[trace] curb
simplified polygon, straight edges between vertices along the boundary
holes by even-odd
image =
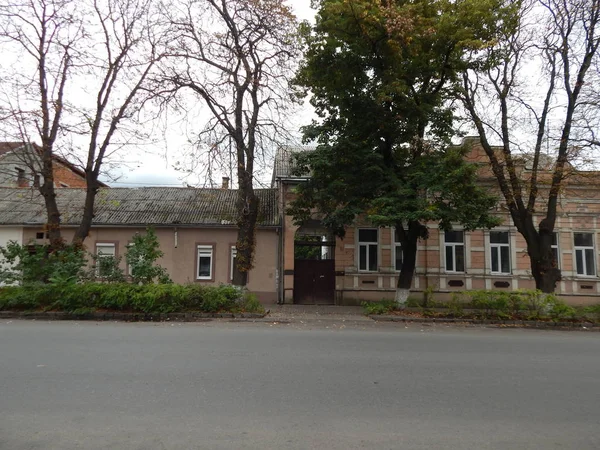
[[[0,320],[13,318],[17,319],[34,320],[74,320],[107,321],[142,322],[205,322],[214,319],[229,319],[232,321],[237,321],[257,319],[263,319],[267,314],[247,313],[171,313],[157,314],[135,313],[107,312],[93,312],[80,314],[65,312],[32,312],[0,311]]]
[[[582,329],[600,331],[600,324],[589,322],[565,322],[513,320],[497,320],[475,319],[428,318],[418,318],[405,316],[383,315],[369,315],[368,317],[375,321],[388,322],[419,323],[437,323],[460,324],[485,325],[494,325],[530,328],[553,329],[562,329],[566,328],[577,329]]]

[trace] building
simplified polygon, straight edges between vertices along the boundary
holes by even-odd
[[[32,144],[20,142],[0,142],[0,187],[23,188],[34,186],[39,186],[40,182],[41,160],[40,156],[41,148],[36,144]],[[53,161],[54,183],[56,188],[86,188],[85,174],[83,170],[60,156],[55,155]],[[105,183],[100,183],[101,186],[106,187]]]
[[[285,212],[294,197],[294,187],[306,180],[308,175],[293,175],[291,154],[307,149],[281,148],[276,156],[273,174],[273,186],[278,192],[280,219],[282,227],[280,245],[282,281],[280,301],[299,303],[357,304],[364,300],[393,299],[398,275],[402,261],[402,250],[393,228],[372,226],[368,221],[358,218],[353,226],[349,226],[343,239],[334,237],[315,220],[298,226]],[[502,225],[490,230],[465,231],[458,227],[448,232],[439,231],[437,224],[429,224],[429,238],[420,242],[417,251],[417,266],[411,291],[417,294],[431,289],[437,299],[449,299],[453,292],[474,289],[514,290],[535,288],[524,239],[513,225],[505,205],[500,201],[495,212],[502,220]],[[570,177],[561,194],[553,247],[563,276],[555,291],[571,304],[597,303],[600,298],[600,282],[598,264],[600,253],[600,172],[577,172]],[[497,181],[492,176],[487,158],[477,138],[467,138],[462,144],[470,146],[469,161],[480,165],[479,176],[480,182],[497,191]],[[528,160],[524,157],[518,175],[523,179],[529,176]],[[306,252],[297,249],[313,245],[320,249],[309,256],[315,260],[306,259]],[[548,177],[551,171],[542,171],[541,178]],[[541,217],[538,211],[535,218],[539,221]],[[540,198],[545,195],[541,187]]]
[[[136,233],[143,233],[149,225],[154,227],[164,256],[156,262],[166,268],[173,281],[179,283],[221,284],[232,282],[237,228],[235,224],[235,209],[236,189],[153,188],[114,188],[102,189],[97,193],[94,222],[90,234],[84,243],[90,253],[119,257],[125,254],[127,245]],[[264,304],[277,302],[278,272],[278,221],[276,191],[272,189],[260,189],[255,191],[260,200],[259,222],[256,234],[256,249],[255,268],[249,272],[248,286]],[[23,243],[47,243],[43,229],[46,219],[44,202],[36,190],[0,188],[0,246],[11,240]],[[57,189],[57,199],[62,221],[63,236],[69,242],[81,220],[85,189]],[[124,258],[120,267],[127,272]]]

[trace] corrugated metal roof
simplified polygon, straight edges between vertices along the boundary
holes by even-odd
[[[143,187],[141,188],[106,188],[99,191],[96,198],[94,225],[135,225],[139,224],[158,225],[176,224],[189,225],[235,225],[236,219],[235,205],[238,190],[159,187]],[[0,224],[44,224],[46,220],[46,213],[43,199],[38,192],[30,189],[0,188]],[[85,189],[62,188],[56,190],[62,224],[77,225],[81,220],[85,194]],[[258,221],[259,226],[274,226],[279,224],[275,189],[257,189],[255,192],[260,202]]]

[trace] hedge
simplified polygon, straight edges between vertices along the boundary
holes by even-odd
[[[32,283],[22,286],[8,286],[0,288],[0,310],[25,311],[47,311],[84,312],[97,310],[150,313],[193,312],[263,312],[263,308],[254,295],[229,285],[214,286],[166,284],[151,284],[141,285],[122,283],[96,283],[38,284]]]

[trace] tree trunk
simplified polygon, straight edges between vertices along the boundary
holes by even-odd
[[[61,215],[57,204],[54,183],[52,154],[44,149],[42,156],[42,167],[41,172],[43,179],[43,183],[39,186],[39,191],[44,198],[47,216],[46,229],[50,244],[50,251],[54,251],[63,247],[64,243],[61,232]]]
[[[398,279],[395,300],[401,306],[405,304],[409,294],[415,272],[416,264],[417,245],[420,238],[427,238],[427,228],[419,222],[409,222],[408,226],[408,230],[404,230],[403,224],[399,222],[396,226],[402,246],[402,267]]]
[[[540,222],[537,232],[535,229],[530,215],[525,222],[525,229],[523,235],[526,241],[527,245],[528,254],[532,271],[532,275],[536,284],[536,288],[545,293],[553,293],[556,287],[556,283],[561,280],[561,273],[557,266],[552,247],[553,228],[545,218]]]
[[[84,242],[90,231],[95,214],[94,213],[95,198],[98,190],[98,185],[97,180],[94,174],[86,171],[86,194],[82,219],[76,231],[72,241],[72,244],[78,247],[82,247]]]
[[[416,256],[418,239],[414,240],[407,237],[406,241],[402,242],[402,255],[403,257],[401,270],[398,278],[395,299],[396,303],[401,307],[405,305],[409,295],[416,266]]]
[[[252,184],[252,176],[247,172],[243,170],[243,174],[238,173],[239,181],[239,187],[237,203],[238,221],[238,233],[236,245],[236,267],[233,276],[233,284],[237,286],[246,286],[248,279],[248,273],[253,266],[253,261],[256,241],[255,230],[257,221],[259,204],[258,198],[255,195]]]

